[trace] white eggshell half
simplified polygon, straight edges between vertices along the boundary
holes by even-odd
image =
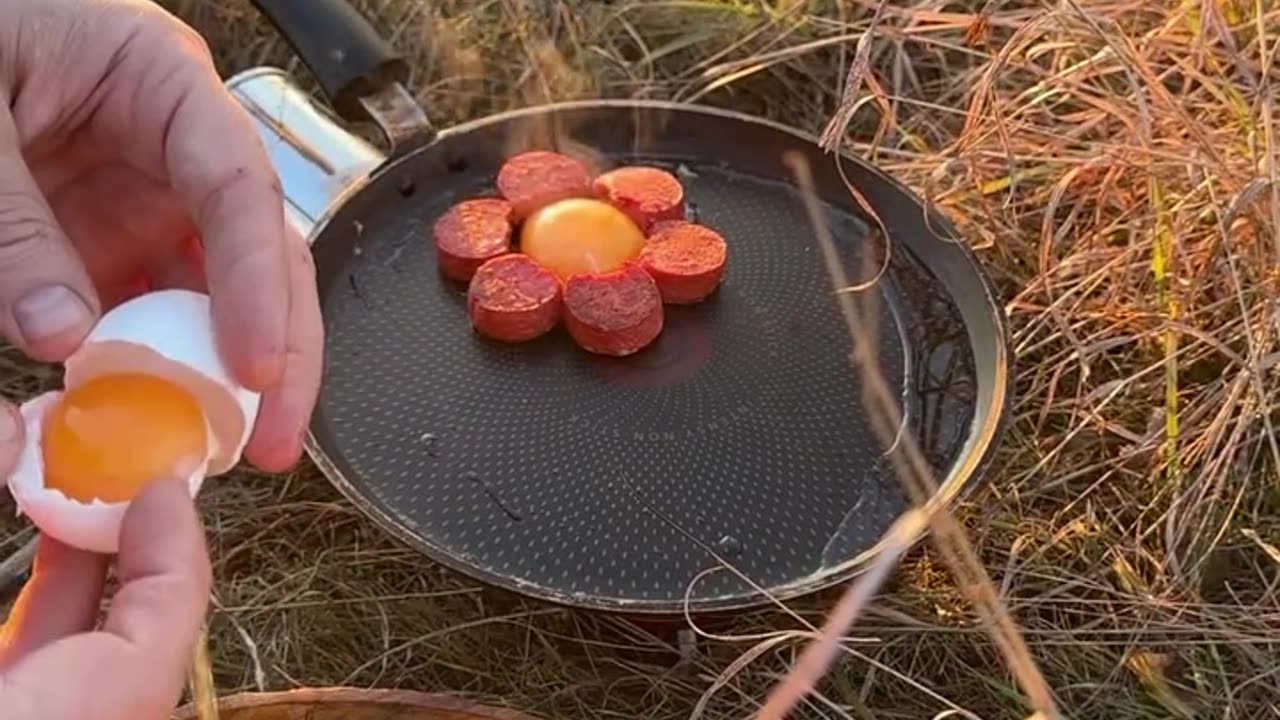
[[[208,469],[209,475],[218,475],[232,468],[238,461],[255,423],[261,395],[241,386],[223,362],[216,346],[209,295],[192,291],[175,289],[150,292],[118,305],[102,317],[79,348],[65,363],[65,387],[69,389],[98,375],[122,372],[141,372],[164,378],[181,385],[196,396],[205,410],[207,422],[212,431],[211,456]]]
[[[43,533],[69,546],[96,553],[113,554],[117,552],[122,524],[129,502],[106,503],[96,500],[90,503],[83,503],[68,497],[58,490],[45,488],[41,447],[43,418],[61,396],[61,390],[42,394],[21,405],[20,410],[25,429],[25,442],[15,468],[7,481],[20,513],[27,515]],[[188,488],[193,498],[198,494],[210,464],[205,458],[186,477]]]

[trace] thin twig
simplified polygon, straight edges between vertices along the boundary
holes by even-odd
[[[21,547],[0,563],[0,600],[12,594],[27,576],[31,569],[38,546],[39,536],[34,536]]]

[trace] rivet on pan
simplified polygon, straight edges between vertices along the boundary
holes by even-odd
[[[423,445],[428,456],[432,457],[436,457],[438,453],[438,437],[432,433],[423,433],[419,438],[419,442]]]
[[[407,198],[412,196],[416,190],[416,186],[414,182],[411,178],[405,177],[398,180],[397,189],[401,196]]]
[[[740,541],[730,535],[724,535],[717,543],[717,549],[723,554],[732,556],[741,552],[742,548]]]

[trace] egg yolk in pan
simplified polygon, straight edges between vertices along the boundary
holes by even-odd
[[[636,224],[622,212],[609,204],[598,200],[574,198],[557,202],[540,209],[525,220],[520,237],[521,251],[555,274],[563,281],[574,275],[612,272],[638,256],[645,243],[645,236]]]
[[[191,472],[208,454],[208,440],[202,406],[192,394],[171,381],[145,374],[124,373],[98,376],[63,394],[49,411],[43,422],[42,452],[45,487],[58,490],[73,500],[88,503],[95,499],[109,503],[130,500],[150,481]]]

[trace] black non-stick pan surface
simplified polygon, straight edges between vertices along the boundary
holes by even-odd
[[[907,501],[867,415],[861,376],[849,365],[852,342],[801,195],[782,157],[796,152],[812,166],[822,209],[847,272],[864,281],[889,253],[888,268],[874,285],[870,336],[883,375],[905,412],[905,426],[926,454],[949,500],[984,471],[1007,408],[1007,349],[1001,313],[975,258],[940,215],[926,213],[909,191],[859,160],[845,159],[846,173],[889,229],[889,240],[879,237],[837,174],[835,163],[810,137],[773,123],[708,108],[656,103],[589,102],[535,108],[458,126],[393,159],[338,207],[313,242],[327,332],[326,373],[308,444],[313,459],[352,501],[398,538],[447,566],[499,586],[563,604],[643,614],[740,608],[765,600],[752,584],[782,598],[823,588],[856,574]],[[666,328],[654,346],[619,360],[587,354],[560,331],[533,343],[507,346],[482,339],[469,326],[463,289],[438,274],[429,232],[435,218],[461,199],[492,193],[499,165],[513,152],[538,147],[565,149],[564,137],[598,152],[605,166],[634,162],[668,167],[683,180],[692,216],[723,234],[731,250],[718,294],[702,305],[666,308]],[[530,128],[559,128],[558,140],[544,140]],[[275,11],[276,25],[290,34],[290,19]]]

